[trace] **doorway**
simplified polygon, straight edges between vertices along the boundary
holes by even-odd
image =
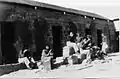
[[[99,48],[100,46],[100,50],[102,48],[102,44],[101,46],[102,40],[102,30],[98,29],[97,30],[97,44]]]
[[[15,46],[14,48],[15,34],[15,23],[13,22],[2,22],[1,25],[1,49],[3,58],[3,62],[4,64],[17,63],[17,52]]]
[[[53,41],[53,45],[54,57],[53,55],[54,58],[62,56],[62,46],[61,42],[62,38],[62,26],[54,26],[52,27]]]
[[[119,52],[119,39],[120,41],[119,36],[119,31],[117,31],[116,34],[116,51],[114,52]]]
[[[70,21],[69,23],[70,29],[70,31],[74,33],[75,35],[77,32],[77,28],[74,22]]]
[[[91,35],[91,30],[88,28],[86,28],[85,31],[85,37],[87,35]]]
[[[35,19],[34,22],[34,29],[35,27],[34,35],[35,45],[36,51],[33,55],[35,60],[40,60],[41,59],[41,55],[42,51],[45,47],[45,43],[46,45],[45,40],[45,34],[47,31],[47,24],[45,20],[41,19]]]

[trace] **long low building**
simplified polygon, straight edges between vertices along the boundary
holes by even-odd
[[[81,34],[81,36],[85,36],[86,34],[90,34],[92,37],[92,42],[96,45],[100,47],[101,46],[102,38],[101,34],[103,34],[107,37],[106,40],[107,44],[109,45],[108,52],[115,52],[117,47],[116,36],[116,29],[112,20],[109,19],[94,13],[85,12],[85,11],[78,10],[67,8],[57,6],[39,2],[27,0],[0,0],[0,30],[1,28],[0,35],[0,62],[1,64],[6,63],[16,63],[17,61],[19,51],[24,47],[26,48],[30,48],[34,52],[33,55],[35,57],[35,61],[40,59],[42,49],[44,48],[46,44],[49,44],[54,50],[54,56],[57,57],[62,56],[62,47],[66,45],[66,42],[68,38],[69,32],[70,31]]]

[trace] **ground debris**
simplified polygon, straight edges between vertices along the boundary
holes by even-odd
[[[38,69],[34,70],[36,69],[31,70],[25,69],[26,70],[21,70],[14,72],[13,72],[9,74],[4,75],[1,77],[0,78],[4,78],[8,77],[15,78],[19,77],[20,78],[24,77],[27,78],[25,77],[30,78],[34,78],[32,77],[37,78],[70,78],[83,77],[81,78],[85,77],[84,78],[88,77],[95,78],[100,77],[98,78],[103,77],[107,77],[105,78],[110,77],[108,78],[115,77],[120,77],[119,73],[118,73],[119,71],[117,70],[120,70],[120,55],[117,56],[109,57],[104,58],[106,59],[104,60],[97,60],[93,61],[89,64],[90,63],[86,64],[82,64],[70,65],[62,65],[56,69],[52,70],[48,72],[43,72]]]

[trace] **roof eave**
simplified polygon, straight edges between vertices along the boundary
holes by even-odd
[[[83,10],[77,10],[69,8],[66,8],[54,5],[40,2],[28,0],[0,0],[0,2],[7,2],[12,3],[23,4],[27,5],[40,7],[47,8],[55,10],[58,10],[64,12],[72,13],[82,15],[91,17],[96,18],[102,19],[105,20],[111,20],[109,19],[94,13],[82,11]]]

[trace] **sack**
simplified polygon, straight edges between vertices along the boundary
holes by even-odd
[[[71,58],[72,60],[73,65],[74,64],[78,64],[78,57],[73,55]]]
[[[63,57],[69,57],[69,48],[70,47],[67,46],[63,47]]]
[[[37,63],[30,62],[29,65],[29,67],[33,69],[37,69],[38,67],[37,68]]]
[[[31,57],[27,59],[31,62],[28,64],[30,68],[35,69],[37,69],[38,68],[37,63],[33,62]]]

